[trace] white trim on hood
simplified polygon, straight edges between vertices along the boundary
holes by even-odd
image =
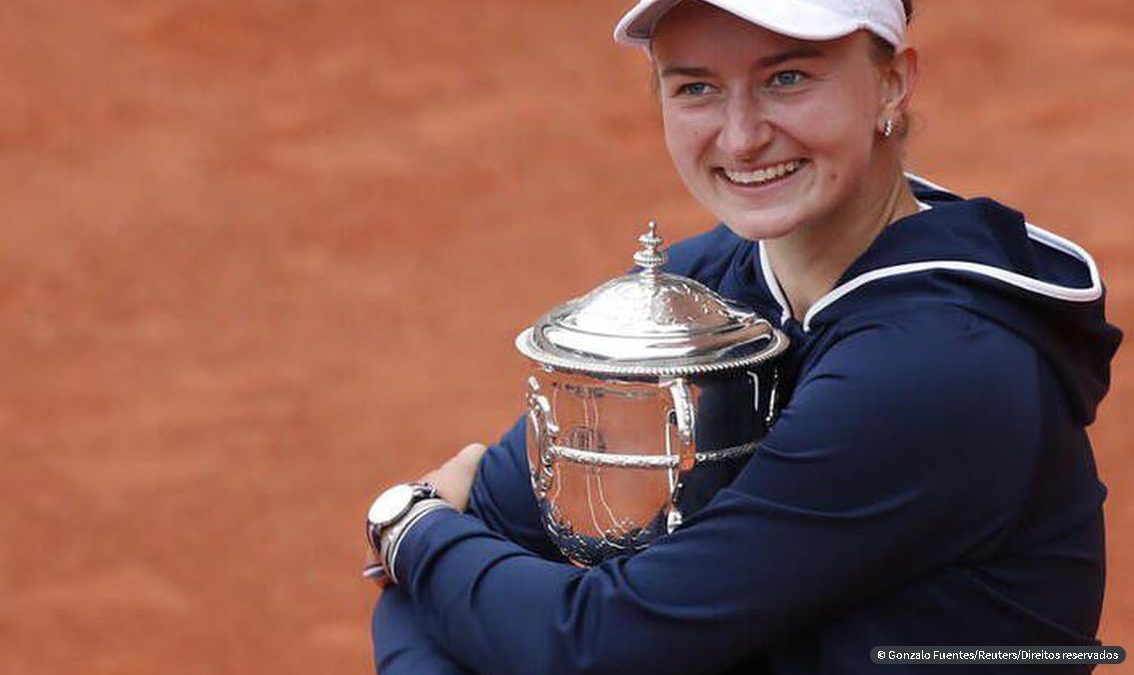
[[[776,278],[769,259],[766,247],[761,242],[757,242],[759,253],[759,257],[761,268],[765,282],[769,289],[773,297],[781,307],[780,325],[784,325],[791,316],[790,305]]]
[[[1093,302],[1102,296],[1102,284],[1097,266],[1091,255],[1080,246],[1030,223],[1025,223],[1027,235],[1030,239],[1074,258],[1087,265],[1092,285],[1085,288],[1073,288],[1047,282],[1014,272],[984,264],[954,260],[938,260],[910,263],[881,268],[864,273],[834,288],[814,303],[803,319],[802,328],[806,333],[816,315],[846,295],[871,282],[890,277],[933,270],[961,271],[986,276],[1030,292],[1068,302]],[[776,279],[765,249],[761,242],[760,247],[760,261],[764,278],[773,296],[783,309],[781,324],[791,316],[789,305]],[[953,194],[948,190],[907,172],[907,177],[928,187]]]

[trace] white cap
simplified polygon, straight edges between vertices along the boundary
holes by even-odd
[[[702,0],[705,2],[776,33],[799,39],[820,41],[840,38],[859,30],[870,31],[897,48],[904,44],[906,24],[905,11],[901,0]],[[615,28],[614,39],[619,43],[634,46],[648,46],[655,27],[660,18],[683,0],[640,0],[636,6],[624,15]]]

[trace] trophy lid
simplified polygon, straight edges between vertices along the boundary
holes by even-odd
[[[728,300],[693,279],[660,271],[667,259],[655,223],[650,222],[647,233],[638,238],[642,248],[632,256],[641,269],[611,280],[586,294],[554,308],[516,338],[516,346],[525,356],[548,367],[596,374],[638,377],[680,376],[742,368],[771,359],[787,348],[788,338],[759,315]]]

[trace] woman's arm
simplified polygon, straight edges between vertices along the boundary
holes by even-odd
[[[870,324],[833,346],[799,386],[772,433],[738,479],[681,528],[642,553],[585,570],[543,560],[491,531],[475,519],[443,511],[429,514],[405,539],[396,565],[424,628],[456,658],[477,672],[532,673],[649,672],[653,673],[719,672],[793,632],[816,625],[846,609],[990,546],[1012,517],[1027,482],[1036,446],[1035,353],[1008,333],[956,310],[938,309]]]
[[[376,670],[381,675],[472,675],[435,644],[418,624],[410,598],[401,588],[388,587],[383,593],[373,613],[371,631],[374,648]]]

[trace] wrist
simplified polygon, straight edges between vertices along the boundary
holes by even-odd
[[[396,573],[397,556],[402,543],[410,532],[421,520],[426,514],[443,509],[455,511],[452,505],[440,498],[428,498],[414,504],[402,519],[383,530],[380,536],[380,548],[378,557],[390,582],[396,584],[398,580]]]
[[[379,495],[370,506],[367,515],[366,535],[374,562],[364,569],[363,575],[380,581],[385,577],[389,581],[389,572],[386,562],[387,551],[391,550],[389,544],[397,537],[386,537],[388,533],[400,531],[396,526],[406,521],[416,505],[426,501],[436,501],[438,496],[436,488],[428,482],[400,484],[390,487]],[[382,543],[388,539],[388,543]]]

